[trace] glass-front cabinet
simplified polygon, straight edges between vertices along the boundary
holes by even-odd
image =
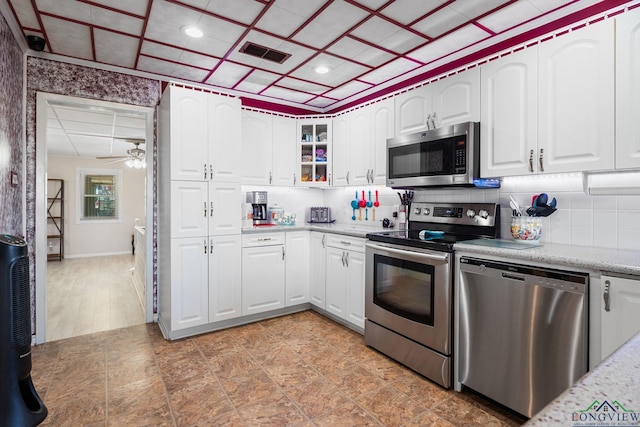
[[[313,186],[327,186],[331,184],[331,120],[319,119],[300,119],[298,122],[298,163],[300,182],[301,185]]]

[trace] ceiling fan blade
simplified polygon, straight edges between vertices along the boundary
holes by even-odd
[[[126,158],[119,158],[121,159],[111,161],[106,163],[107,165],[110,164],[118,163],[126,161],[130,159],[129,157],[124,157]]]
[[[124,155],[120,156],[97,156],[96,159],[106,160],[111,159],[125,159],[131,157],[129,156]]]

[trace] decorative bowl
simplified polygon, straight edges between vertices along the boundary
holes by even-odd
[[[514,239],[521,240],[539,240],[542,234],[542,223],[539,217],[517,216],[512,218],[511,230],[511,234]]]

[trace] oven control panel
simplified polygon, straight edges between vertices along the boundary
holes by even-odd
[[[496,222],[496,218],[499,214],[499,205],[488,203],[438,203],[412,202],[408,220],[413,222],[434,223],[442,223],[464,225],[493,226]]]

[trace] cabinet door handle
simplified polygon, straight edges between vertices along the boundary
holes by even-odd
[[[207,217],[207,204],[208,203],[204,202],[204,217]]]
[[[368,173],[368,181],[369,183],[373,183],[374,179],[373,178],[373,174],[374,170],[372,168]]]
[[[349,257],[348,259],[349,254],[347,251],[345,254],[345,264],[348,269],[349,266]]]
[[[346,179],[346,183],[349,184],[350,184],[349,180],[349,176],[350,172],[348,171],[347,170]]]
[[[605,283],[604,296],[603,294],[605,306],[604,309],[606,312],[610,312],[610,288],[611,284],[609,280],[606,280]]]
[[[282,260],[285,260],[286,254],[285,248],[286,247],[282,246]]]
[[[204,240],[204,253],[207,254],[207,242],[208,241]]]
[[[213,203],[211,200],[210,205],[210,216],[213,216]]]
[[[210,175],[209,173],[210,176],[210,180],[213,180],[213,171],[211,163],[209,166]]]
[[[530,150],[529,163],[529,169],[532,174],[534,171],[533,167],[533,163],[534,149]]]
[[[210,254],[213,254],[213,241],[211,238],[210,243]]]
[[[343,267],[345,266],[345,253],[343,250],[341,259]]]
[[[296,173],[294,173],[293,176],[293,184],[295,187],[296,183]]]
[[[328,185],[330,185],[331,187],[332,183],[332,177],[330,172],[328,175]]]
[[[325,248],[326,248],[326,235],[323,235],[322,240],[322,247]]]
[[[539,160],[539,166],[540,172],[544,172],[543,160],[544,150],[543,148],[540,149]]]
[[[207,165],[205,162],[204,167],[204,180],[208,179],[207,178]]]
[[[269,175],[269,184],[272,184],[272,173],[270,170]]]

